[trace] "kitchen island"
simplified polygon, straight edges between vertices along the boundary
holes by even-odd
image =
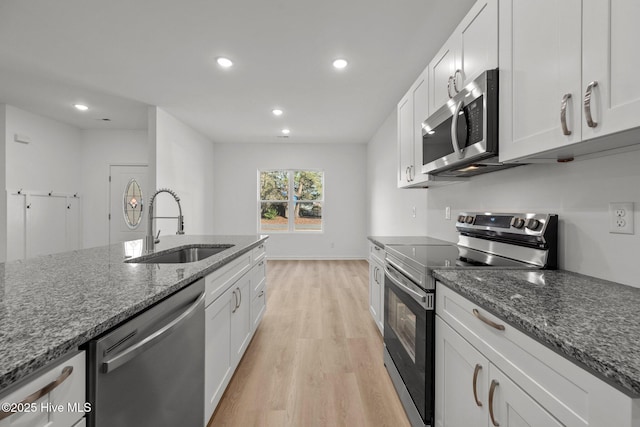
[[[149,264],[124,262],[128,259],[144,255],[144,242],[140,240],[4,263],[0,265],[0,380],[0,393],[11,385],[25,378],[106,331],[137,314],[157,302],[214,271],[263,243],[269,237],[265,235],[233,236],[162,236],[155,249],[155,253],[187,245],[234,245],[224,251],[197,262],[178,264]]]

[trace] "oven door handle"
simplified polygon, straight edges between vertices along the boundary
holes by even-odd
[[[385,261],[404,276],[405,276],[411,279],[412,275],[395,262],[388,258],[386,258]]]
[[[389,267],[385,266],[386,277],[390,279],[395,285],[401,288],[404,292],[408,294],[414,299],[422,303],[426,303],[426,295],[423,295],[417,292],[403,284],[391,275],[391,271]]]

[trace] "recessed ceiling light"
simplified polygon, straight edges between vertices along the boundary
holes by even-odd
[[[286,128],[281,130],[282,134],[286,135],[290,134],[290,130]]]
[[[281,116],[283,114],[283,110],[279,109],[273,109],[272,112],[275,116]]]
[[[230,59],[223,57],[218,57],[216,61],[217,61],[218,65],[219,65],[224,68],[228,68],[232,66],[233,64],[233,63]]]
[[[80,104],[75,104],[74,107],[80,111],[87,111],[89,109],[86,105]]]
[[[333,61],[333,66],[337,69],[344,69],[348,64],[348,62],[344,59],[337,59]]]

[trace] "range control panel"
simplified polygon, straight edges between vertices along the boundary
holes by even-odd
[[[457,216],[456,227],[459,232],[466,232],[481,231],[494,232],[498,234],[506,232],[510,233],[528,235],[543,235],[548,226],[557,224],[557,215],[553,214],[517,213],[498,213],[476,212],[462,212]]]

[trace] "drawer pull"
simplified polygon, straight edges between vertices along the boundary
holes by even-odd
[[[475,367],[473,377],[473,393],[475,402],[478,407],[482,407],[484,405],[478,400],[477,391],[477,383],[478,375],[482,367],[480,364],[476,364]]]
[[[486,324],[498,330],[503,331],[505,330],[505,326],[494,322],[488,319],[481,314],[478,310],[474,308],[472,311],[473,311],[474,316]]]
[[[489,412],[491,420],[493,426],[498,427],[500,425],[495,419],[493,408],[493,401],[496,387],[499,385],[499,382],[495,380],[492,380],[489,392]]]
[[[72,374],[73,370],[73,366],[67,366],[63,368],[63,369],[59,377],[52,382],[35,392],[28,396],[23,400],[16,406],[26,405],[30,404],[37,401],[37,400],[46,395],[56,388],[61,384]],[[10,416],[17,411],[8,411],[0,410],[0,421]]]

